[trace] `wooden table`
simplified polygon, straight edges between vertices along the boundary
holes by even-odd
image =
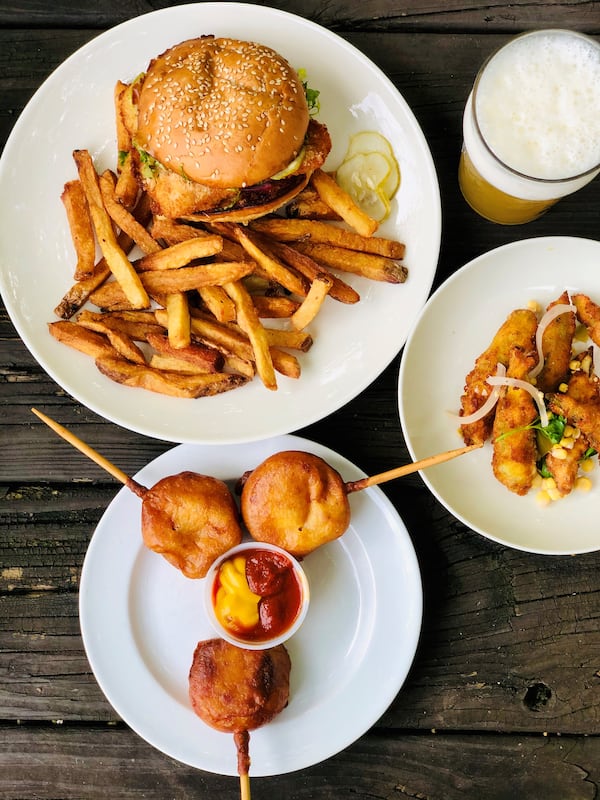
[[[418,555],[424,586],[424,615],[421,640],[408,680],[380,721],[368,733],[335,757],[293,774],[252,780],[254,798],[372,798],[591,800],[600,794],[600,553],[571,557],[537,556],[502,547],[479,536],[452,517],[430,494],[418,475],[384,488],[406,523]],[[155,751],[120,721],[97,685],[83,650],[78,618],[78,586],[84,554],[95,526],[116,490],[114,481],[31,417],[32,404],[47,411],[131,474],[173,445],[119,429],[73,401],[44,372],[22,344],[3,308],[0,312],[1,421],[0,426],[0,798],[7,800],[74,798],[236,798],[239,791],[237,780],[193,770]],[[486,55],[513,34],[538,27],[568,27],[600,35],[600,9],[597,3],[512,2],[477,5],[451,0],[426,3],[391,0],[337,0],[324,4],[311,0],[262,3],[302,15],[338,33],[361,50],[389,75],[414,111],[432,150],[441,185],[443,236],[436,286],[473,257],[512,240],[551,234],[597,238],[600,184],[597,180],[534,223],[512,229],[489,224],[471,212],[461,198],[456,181],[463,106],[476,70]],[[44,78],[71,53],[102,31],[129,18],[171,4],[162,0],[105,0],[100,4],[60,0],[49,3],[24,0],[19,3],[0,2],[0,140],[3,144],[19,114]],[[370,475],[409,460],[398,418],[396,399],[399,358],[358,398],[330,417],[297,433],[336,449]]]

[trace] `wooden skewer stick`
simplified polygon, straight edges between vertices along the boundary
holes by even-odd
[[[250,782],[248,774],[240,775],[240,790],[241,800],[251,800],[250,787]]]
[[[96,451],[68,430],[58,423],[35,408],[31,408],[32,412],[62,438],[105,470],[137,495],[141,497],[145,494],[147,488],[138,483]]]
[[[366,488],[375,485],[393,480],[423,469],[436,465],[455,458],[480,447],[483,445],[476,444],[440,453],[420,460],[379,474],[354,481],[348,482],[345,485],[347,493],[355,492]]]
[[[234,741],[236,746],[238,771],[240,782],[240,794],[241,800],[251,800],[249,772],[250,763],[249,750],[249,732],[246,730],[234,732]]]

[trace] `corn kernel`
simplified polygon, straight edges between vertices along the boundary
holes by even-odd
[[[530,299],[527,304],[527,308],[532,311],[536,313],[540,312],[540,307],[539,303],[535,300],[534,299]]]
[[[568,424],[566,424],[563,433],[563,437],[568,438],[574,437],[576,429],[572,425]]]
[[[592,360],[590,355],[586,354],[582,360],[581,363],[581,367],[583,371],[587,374],[589,375],[592,364]]]
[[[554,446],[551,451],[552,456],[558,460],[566,460],[567,456],[567,451],[561,446]]]
[[[538,473],[537,472],[532,482],[532,488],[537,489],[541,489],[542,487],[543,480],[540,474]]]
[[[580,463],[580,469],[584,472],[588,473],[595,469],[595,461],[591,458],[587,458]]]
[[[574,448],[575,440],[571,437],[564,437],[564,435],[559,444],[559,447],[565,450],[570,450]]]
[[[551,501],[549,496],[547,492],[543,490],[541,490],[536,493],[536,500],[537,504],[541,506],[545,506],[549,505]]]
[[[587,492],[592,488],[592,482],[589,477],[579,476],[575,482],[575,488],[580,491]]]
[[[550,500],[555,501],[559,500],[562,496],[558,489],[556,488],[548,490],[548,493]]]
[[[556,483],[554,479],[555,478],[549,477],[548,478],[544,478],[542,481],[542,486],[543,490],[548,491],[549,491],[556,488]]]
[[[568,384],[563,382],[563,383],[560,384],[558,388],[558,391],[562,393],[566,393],[568,389]]]

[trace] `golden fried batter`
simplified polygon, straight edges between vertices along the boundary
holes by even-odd
[[[189,696],[194,711],[205,723],[222,732],[235,733],[253,730],[271,721],[287,705],[289,698],[289,677],[291,669],[291,661],[284,645],[261,650],[248,650],[234,646],[219,638],[200,641],[195,650],[189,676]]]
[[[145,545],[152,550],[163,555],[172,565],[178,568],[189,578],[203,578],[214,560],[231,547],[241,542],[242,534],[237,506],[226,484],[218,479],[193,472],[186,471],[162,479],[144,493],[142,505],[142,533]]]
[[[337,538],[345,532],[350,522],[350,508],[344,482],[338,472],[316,455],[299,451],[286,451],[273,454],[252,471],[245,480],[241,498],[242,517],[252,537],[259,541],[265,541],[279,546],[296,556],[304,556],[321,545]]]
[[[481,408],[492,390],[486,379],[496,373],[498,362],[508,367],[510,351],[515,347],[519,347],[525,352],[535,352],[535,337],[537,326],[537,318],[534,312],[528,309],[517,309],[512,312],[496,333],[489,347],[477,358],[473,369],[466,377],[464,391],[461,401],[461,416],[467,416]],[[465,444],[483,444],[489,437],[492,431],[494,411],[481,420],[460,427]]]
[[[495,477],[511,491],[519,495],[525,495],[532,486],[536,473],[537,448],[535,431],[528,427],[538,416],[538,408],[530,394],[524,388],[507,386],[502,388],[496,407],[493,425],[493,451],[492,466]],[[527,353],[515,346],[510,353],[507,377],[525,380],[535,363],[535,354],[531,352]]]
[[[568,495],[574,487],[579,470],[579,463],[589,446],[588,441],[584,435],[581,435],[574,441],[572,449],[565,449],[566,458],[556,458],[551,450],[546,456],[545,461],[546,467],[554,479],[558,492],[563,496]]]
[[[544,361],[542,369],[536,378],[536,385],[543,393],[556,391],[559,385],[568,373],[573,339],[576,327],[575,313],[564,313],[557,317],[548,324],[542,336],[542,350]],[[569,294],[565,291],[558,299],[548,305],[547,310],[559,304],[569,304]]]
[[[572,301],[577,310],[577,316],[580,322],[586,326],[589,336],[596,345],[600,346],[600,307],[587,296],[583,294],[576,294],[572,296]]]
[[[548,408],[554,413],[564,416],[571,425],[578,428],[587,439],[590,446],[600,452],[600,394],[597,381],[591,378],[582,372],[575,372],[569,380],[567,393],[558,392],[547,395]]]

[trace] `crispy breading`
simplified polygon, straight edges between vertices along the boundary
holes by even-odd
[[[568,495],[574,487],[579,470],[579,462],[589,447],[588,439],[583,435],[581,435],[574,441],[572,449],[563,449],[564,457],[561,458],[554,455],[552,450],[546,455],[545,462],[546,467],[554,479],[558,492],[563,496]]]
[[[596,345],[600,346],[600,307],[590,299],[587,295],[581,294],[573,294],[572,301],[577,310],[577,316],[580,322],[586,326],[589,336]]]
[[[547,325],[542,337],[542,350],[544,361],[542,369],[536,378],[536,385],[543,393],[556,391],[559,385],[567,376],[571,355],[573,339],[576,327],[575,313],[565,313],[558,316]],[[569,304],[569,294],[565,291],[558,299],[548,305],[548,310],[559,304]]]
[[[487,378],[496,373],[498,362],[508,367],[510,351],[516,346],[528,353],[535,350],[535,335],[537,327],[537,318],[534,312],[528,309],[518,309],[511,312],[501,327],[497,331],[488,347],[476,360],[473,370],[466,376],[463,396],[461,398],[461,416],[467,416],[476,411],[484,404],[491,391]],[[481,444],[487,440],[491,434],[493,422],[493,411],[482,419],[461,427],[461,431],[465,444]]]
[[[538,415],[537,405],[527,390],[519,387],[505,386],[501,391],[496,407],[492,431],[493,449],[492,467],[495,477],[511,491],[519,495],[525,495],[532,486],[536,473],[537,448],[535,431],[530,426]],[[510,352],[507,376],[525,381],[529,372],[535,364],[536,356],[533,351],[527,352],[518,347],[513,347]]]
[[[600,394],[597,381],[579,370],[573,374],[569,380],[567,392],[550,393],[546,396],[549,409],[554,413],[564,416],[571,425],[578,427],[587,439],[591,447],[600,451]]]

